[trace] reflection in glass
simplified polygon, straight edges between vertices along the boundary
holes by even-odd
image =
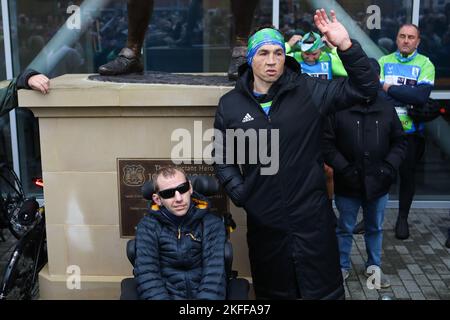
[[[246,30],[242,34],[246,37],[252,26],[272,22],[272,0],[239,1],[223,0],[208,1],[196,0],[155,0],[152,17],[146,31],[143,51],[147,70],[214,72],[226,72],[231,52],[237,30]],[[66,21],[69,16],[66,9],[74,2],[69,0],[39,2],[28,0],[16,0],[11,2],[17,8],[13,21],[17,29],[17,41],[13,45],[14,51],[18,53],[15,73],[26,68],[41,52],[40,65],[33,65],[40,71],[50,70],[47,73],[51,78],[65,73],[96,73],[99,66],[115,58],[121,49],[126,43],[128,31],[127,1],[77,1],[82,4],[81,21],[83,27],[81,31],[73,30],[64,33],[64,37],[52,49],[45,46],[62,29],[67,29]],[[87,11],[82,9],[87,3],[93,3]]]
[[[6,78],[6,71],[5,58],[4,43],[3,26],[2,9],[0,5],[0,81],[5,80]]]
[[[396,50],[395,41],[398,27],[402,24],[407,22],[411,22],[412,6],[413,0],[392,1],[390,0],[368,0],[364,1],[356,0],[342,0],[338,1],[322,0],[280,0],[280,28],[288,40],[294,34],[303,34],[310,31],[319,31],[314,27],[313,16],[316,8],[325,8],[328,13],[332,8],[340,20],[349,32],[351,37],[359,41],[368,55],[377,58],[385,54],[390,53]]]
[[[10,127],[9,114],[7,114],[0,118],[0,162],[6,163],[12,169],[12,159],[11,140]],[[5,81],[6,77],[6,73],[5,56],[4,47],[3,28],[2,9],[0,5],[0,88],[7,86],[9,82]],[[0,188],[2,191],[4,186],[0,185]]]
[[[280,0],[280,28],[285,33],[287,41],[293,34],[303,34],[312,30],[316,31],[313,22],[313,9],[319,7],[323,7],[327,9],[335,9],[339,17],[343,17],[342,22],[349,29],[351,36],[359,40],[369,56],[376,57],[396,51],[396,37],[399,26],[405,23],[411,23],[412,13],[412,1],[408,0],[400,1],[385,0],[381,1],[365,1],[343,0],[338,1],[302,0]],[[425,153],[418,165],[416,173],[416,193],[415,200],[450,200],[450,138],[450,124],[440,117],[425,125],[426,148]],[[450,1],[420,1],[420,15],[421,43],[419,47],[419,52],[428,56],[436,67],[436,89],[450,88],[450,61],[449,57],[450,47]],[[372,5],[377,5],[380,9],[380,28],[372,28],[369,19],[372,13],[367,13],[367,8]],[[398,199],[398,185],[394,184],[389,195],[392,200]],[[446,100],[440,103],[448,105],[450,101]]]
[[[420,180],[419,189],[421,196],[424,200],[450,200],[449,189],[450,191],[450,139],[450,125],[443,118],[439,118],[425,125],[426,145],[426,149],[424,157],[420,163],[418,180]],[[436,69],[435,89],[450,89],[450,61],[449,57],[450,43],[450,1],[431,0],[429,1],[421,1],[420,10],[419,25],[421,33],[421,42],[419,46],[419,52],[430,58]],[[445,100],[440,102],[444,105],[450,105],[450,100]]]
[[[450,5],[450,1],[432,0],[428,1],[421,1],[419,25],[421,32],[421,42],[419,48],[421,53],[429,57],[435,66],[436,70],[436,80],[435,85],[436,89],[450,89]]]
[[[152,15],[145,35],[144,52],[146,70],[154,70],[176,72],[227,72],[232,47],[246,45],[246,39],[252,27],[264,23],[271,23],[272,5],[271,0],[251,0],[247,1],[229,0],[208,1],[193,0],[189,1],[155,1]],[[128,33],[120,32],[120,36],[117,40],[117,28],[110,27],[101,38],[105,40],[110,38],[113,43],[114,51],[102,56],[105,63],[115,57],[126,42]],[[122,6],[122,13],[111,17],[107,24],[114,26],[119,24],[121,30],[128,28],[127,21],[121,20],[116,23],[111,22],[126,14],[126,6]]]

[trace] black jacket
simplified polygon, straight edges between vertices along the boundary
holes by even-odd
[[[380,89],[378,97],[372,105],[360,104],[349,109],[342,111],[330,116],[324,132],[324,152],[325,162],[334,169],[334,191],[337,195],[363,198],[369,200],[375,199],[389,192],[389,188],[395,179],[398,168],[405,157],[407,142],[401,123],[392,104],[387,100],[384,92]]]
[[[22,89],[31,89],[28,84],[29,78],[40,73],[31,69],[27,69],[21,74],[16,78],[12,79],[8,84],[8,85],[0,89],[0,117],[1,117],[10,111],[18,106],[17,90]]]
[[[139,222],[136,234],[136,258],[134,272],[136,278],[139,295],[141,299],[164,300],[196,299],[205,300],[224,300],[226,291],[226,281],[224,260],[225,230],[224,223],[221,218],[209,212],[208,203],[204,197],[194,193],[193,202],[185,218],[178,227],[172,221],[157,205],[153,206],[149,214]]]
[[[306,299],[332,298],[343,294],[342,278],[339,263],[339,257],[335,231],[335,217],[328,200],[323,167],[322,143],[324,119],[329,113],[348,107],[355,103],[375,98],[378,86],[377,74],[369,67],[368,59],[358,43],[353,40],[353,47],[339,54],[350,77],[329,81],[310,77],[300,72],[298,63],[291,57],[286,57],[285,71],[278,81],[272,85],[269,94],[274,97],[268,117],[252,95],[253,70],[244,65],[235,88],[220,99],[213,127],[222,133],[215,136],[215,169],[216,175],[231,199],[237,206],[243,206],[247,213],[247,236],[254,289],[258,297],[294,299],[300,295]],[[259,133],[264,132],[258,129],[275,129],[280,131],[269,131],[269,150],[273,155],[277,150],[270,149],[270,143],[279,146],[279,166],[276,174],[262,175],[260,169],[267,169],[271,165],[262,165],[261,158],[253,165],[249,160],[242,165],[242,174],[237,164],[226,163],[227,147],[226,129],[257,129]],[[257,140],[264,151],[266,137],[262,134]],[[244,149],[247,155],[255,147],[247,144]]]

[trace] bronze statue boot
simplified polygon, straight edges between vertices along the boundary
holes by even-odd
[[[232,81],[237,80],[238,76],[238,69],[242,64],[247,63],[246,57],[247,53],[247,47],[243,46],[235,46],[232,50],[232,54],[229,66],[228,73],[228,79]]]
[[[126,74],[135,73],[142,73],[144,69],[143,65],[139,56],[136,55],[134,51],[129,48],[124,47],[120,52],[117,58],[99,67],[99,74],[102,75],[109,76]]]

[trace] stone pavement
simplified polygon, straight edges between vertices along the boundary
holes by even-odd
[[[388,277],[391,283],[391,288],[381,290],[369,289],[366,284],[366,278],[362,273],[364,269],[364,264],[367,258],[363,235],[355,235],[351,254],[352,270],[346,282],[346,299],[353,300],[373,300],[385,296],[401,300],[431,300],[450,299],[450,249],[446,248],[447,230],[450,225],[449,209],[412,209],[409,218],[410,238],[406,240],[399,240],[395,238],[393,229],[396,221],[396,209],[386,209],[383,230],[382,270]]]
[[[380,291],[367,289],[366,278],[362,273],[367,255],[365,251],[364,239],[362,235],[355,235],[351,258],[353,270],[346,282],[346,299],[357,300],[378,299],[382,296],[388,296],[397,299],[429,300],[450,299],[450,249],[446,248],[444,244],[447,236],[447,229],[450,225],[449,209],[412,209],[409,220],[411,237],[406,240],[396,240],[393,230],[396,218],[396,209],[386,209],[384,232],[382,267],[385,274],[389,276],[391,287]],[[4,269],[14,247],[15,239],[8,231],[4,230],[6,242],[0,242],[0,281],[3,276]]]

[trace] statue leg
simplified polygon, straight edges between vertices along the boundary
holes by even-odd
[[[140,56],[142,47],[144,40],[146,32],[153,10],[153,0],[129,0],[127,5],[128,15],[128,31],[127,48],[131,48],[136,56]]]
[[[186,29],[182,32],[180,38],[174,43],[179,47],[191,47],[192,43],[193,31],[198,20],[201,19],[202,13],[202,0],[191,0],[189,5],[187,18]]]
[[[146,32],[153,9],[154,0],[128,0],[127,4],[128,16],[128,37],[126,46],[120,52],[117,58],[99,67],[99,73],[102,75],[116,75],[127,74],[137,72],[142,72],[144,68],[141,59],[141,52]]]
[[[232,49],[232,53],[228,71],[228,76],[230,80],[236,80],[238,76],[238,70],[239,66],[246,62],[247,44],[249,32],[250,33],[252,24],[254,11],[258,3],[258,0],[249,0],[243,1],[235,0],[231,0],[231,9],[234,17],[235,31],[234,45]]]
[[[232,13],[234,17],[235,31],[235,46],[247,46],[248,36],[251,30],[253,19],[253,15],[256,7],[258,3],[258,0],[245,0],[247,1],[232,0],[231,5]]]

